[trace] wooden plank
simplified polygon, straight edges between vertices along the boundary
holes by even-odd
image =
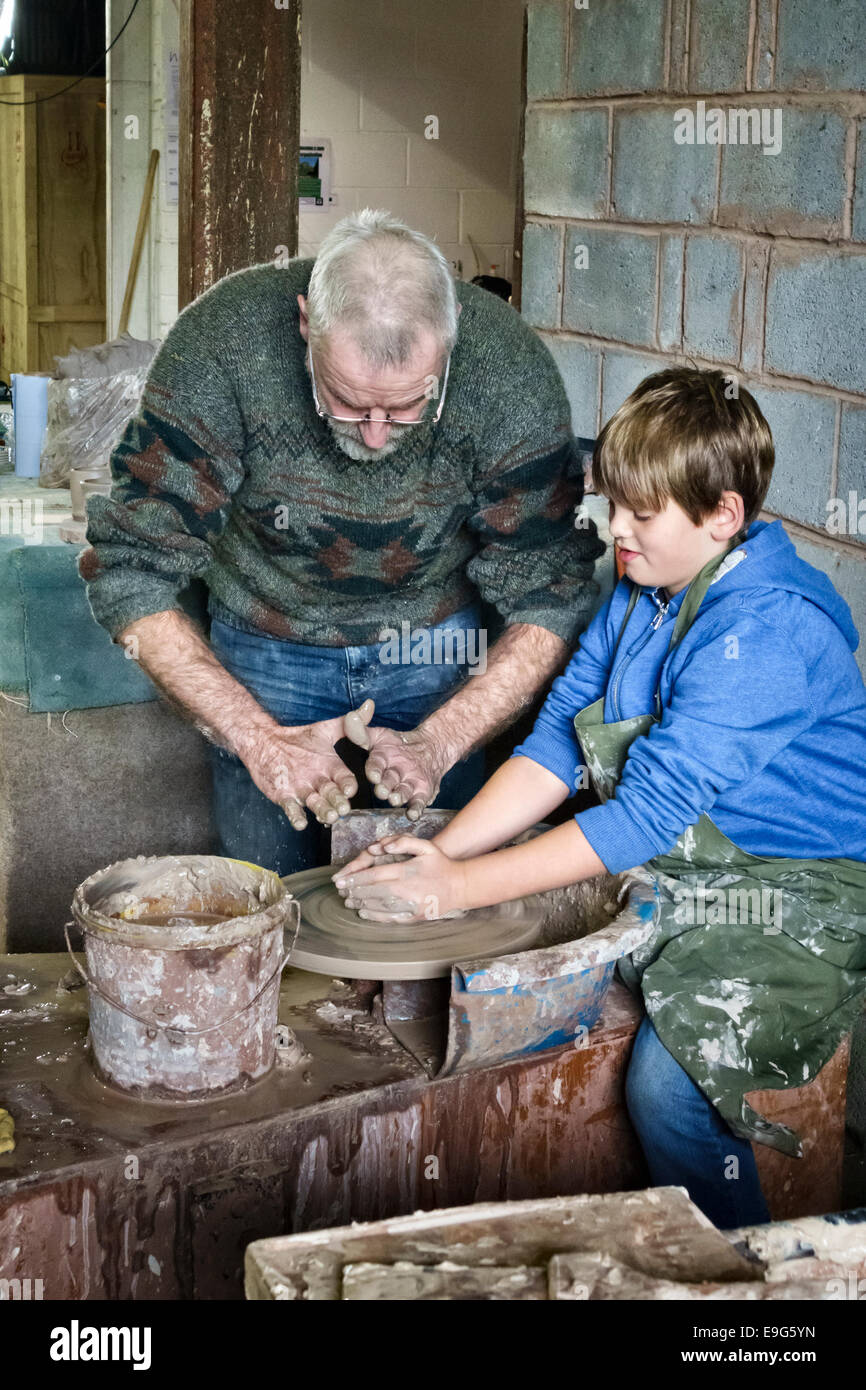
[[[22,260],[23,240],[18,229],[24,197],[25,107],[4,105],[0,109],[0,237],[0,262],[4,279],[3,288],[11,290],[12,286],[24,302],[26,263]],[[23,100],[23,78],[10,77],[3,80],[4,101],[19,102]]]
[[[27,105],[25,111],[24,136],[23,221],[17,226],[17,238],[21,247],[19,257],[24,269],[23,280],[26,305],[37,299],[38,253],[38,189],[37,166],[38,150],[35,108]],[[26,372],[39,371],[37,334],[31,327],[26,309],[22,317],[23,367],[17,368]],[[33,89],[25,82],[22,86],[22,98],[29,98]]]
[[[39,361],[45,364],[40,370],[51,371],[55,368],[54,357],[65,356],[74,348],[84,349],[95,346],[105,341],[106,326],[104,318],[94,322],[65,320],[61,322],[38,325],[37,354]]]
[[[128,334],[131,309],[147,228],[150,218],[150,212],[156,175],[160,153],[158,149],[152,149],[150,155],[129,266],[118,328],[118,335]]]
[[[105,100],[104,82],[91,80],[79,84],[63,95],[35,106],[36,164],[30,167],[36,179],[35,224],[31,223],[36,253],[35,282],[31,282],[31,299],[40,304],[88,304],[100,307],[104,318],[106,201],[105,196],[105,113],[98,103]]]
[[[804,1273],[783,1282],[752,1281],[748,1282],[679,1281],[649,1276],[602,1254],[573,1253],[554,1256],[549,1263],[549,1298],[553,1301],[816,1301],[839,1298],[825,1278],[809,1278]]]
[[[524,1266],[497,1266],[475,1267],[444,1263],[432,1266],[424,1266],[403,1261],[390,1265],[363,1263],[343,1266],[342,1299],[353,1301],[547,1301],[547,1274],[544,1269]]]
[[[32,102],[34,97],[46,97],[68,84],[67,77],[26,75],[3,80],[4,100],[31,104],[0,107],[0,263],[4,271],[0,292],[0,376],[8,380],[9,373],[53,370],[53,353],[73,345],[89,345],[104,338],[105,228],[104,80],[89,78],[51,101]],[[43,325],[53,325],[47,334]]]
[[[31,322],[43,324],[90,322],[94,323],[105,322],[105,312],[103,307],[98,305],[61,304],[34,306],[30,308],[29,315]]]
[[[447,1260],[468,1268],[486,1264],[545,1265],[554,1254],[577,1250],[600,1253],[654,1278],[674,1278],[684,1270],[699,1271],[704,1280],[746,1282],[760,1277],[761,1267],[745,1259],[678,1188],[657,1188],[644,1191],[474,1205],[330,1230],[253,1242],[247,1249],[247,1298],[262,1298],[262,1290],[275,1285],[281,1292],[265,1296],[311,1300],[339,1300],[344,1265],[408,1262],[429,1266]]]
[[[288,0],[287,7],[227,5],[220,0],[182,0],[180,15],[180,94],[179,305],[181,309],[226,274],[250,265],[274,260],[281,246],[294,256],[298,244],[297,169],[300,123],[300,0]]]
[[[26,317],[21,311],[21,305],[0,295],[0,377],[8,382],[13,371],[25,361],[25,339]]]

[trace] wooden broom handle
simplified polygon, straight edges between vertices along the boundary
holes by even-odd
[[[150,155],[131,258],[118,329],[118,336],[127,331],[138,270],[150,213],[150,209],[157,166],[159,161],[159,149],[152,149]]]

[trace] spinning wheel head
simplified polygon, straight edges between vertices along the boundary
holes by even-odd
[[[331,881],[332,865],[287,876],[283,881],[300,903],[301,920],[290,964],[305,970],[350,978],[411,980],[448,976],[454,961],[512,953],[532,946],[540,928],[543,910],[535,897],[473,911],[459,918],[411,924],[396,922],[374,922],[361,919],[356,911],[347,907]]]

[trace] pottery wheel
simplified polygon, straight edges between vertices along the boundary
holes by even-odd
[[[354,909],[347,908],[331,880],[334,866],[323,866],[287,876],[283,881],[300,903],[300,924],[289,964],[304,970],[350,978],[382,980],[415,980],[449,976],[453,962],[514,953],[532,945],[540,928],[542,910],[536,897],[469,912],[459,919],[443,919],[412,924],[364,921]]]

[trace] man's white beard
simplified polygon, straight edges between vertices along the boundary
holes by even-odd
[[[418,425],[404,426],[392,431],[391,435],[385,444],[378,448],[371,448],[365,445],[358,425],[338,422],[326,417],[327,424],[338,447],[351,458],[360,461],[375,461],[393,454],[402,442],[403,438],[416,429]]]

